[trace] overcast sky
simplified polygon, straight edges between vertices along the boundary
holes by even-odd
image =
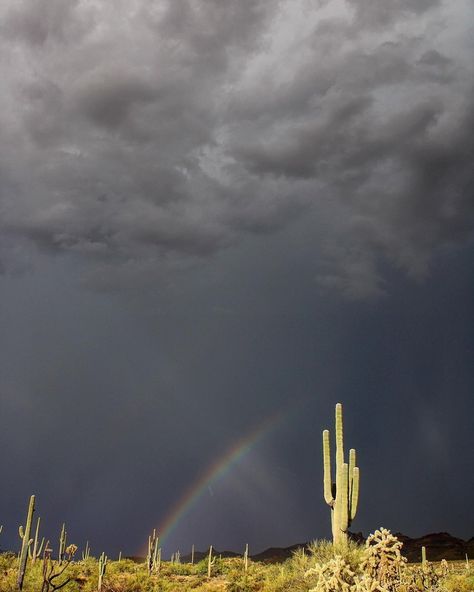
[[[6,0],[0,4],[0,378],[1,427],[0,547],[16,548],[30,493],[35,493],[46,534],[56,540],[62,521],[67,522],[70,541],[82,546],[87,538],[95,552],[138,554],[152,529],[163,525],[178,500],[229,449],[276,412],[282,417],[226,474],[211,484],[164,541],[165,552],[208,547],[256,550],[330,536],[329,510],[322,497],[321,430],[333,427],[334,403],[343,402],[348,446],[358,449],[361,475],[360,510],[352,528],[365,533],[382,526],[414,536],[442,529],[465,538],[473,536],[474,293],[473,6],[469,0],[160,0],[151,3],[144,0]]]

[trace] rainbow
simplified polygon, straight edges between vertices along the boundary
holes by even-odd
[[[183,494],[165,518],[157,530],[160,538],[160,543],[163,544],[171,533],[199,500],[205,491],[229,472],[266,434],[277,426],[285,415],[284,410],[280,410],[269,417],[239,440],[211,465],[207,469]]]

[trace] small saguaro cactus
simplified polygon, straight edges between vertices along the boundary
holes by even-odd
[[[212,567],[215,563],[216,562],[216,558],[214,557],[213,559],[212,554],[213,549],[212,544],[209,549],[208,560],[208,568],[207,575],[209,579],[211,577]]]
[[[90,548],[89,543],[87,540],[86,543],[84,551],[82,553],[82,560],[85,561],[89,559],[90,555]]]
[[[427,564],[426,548],[425,546],[422,546],[421,550],[422,552],[422,565],[425,569]]]
[[[195,545],[193,544],[192,543],[191,554],[191,564],[194,564]]]
[[[62,524],[62,525],[59,542],[59,546],[58,559],[60,565],[64,559],[66,548],[67,532],[65,527],[65,523]]]
[[[332,480],[329,430],[323,430],[323,456],[324,478],[324,499],[331,509],[331,520],[333,539],[334,544],[346,544],[348,539],[348,528],[356,515],[359,492],[359,469],[356,465],[356,452],[354,448],[349,451],[349,464],[344,461],[343,433],[342,404],[338,403],[335,409],[336,454],[335,471],[335,484]]]
[[[100,592],[102,587],[103,578],[105,574],[108,559],[104,552],[103,552],[99,558],[98,567],[99,572],[98,583],[98,592]]]
[[[158,562],[159,540],[156,534],[156,529],[154,529],[152,535],[149,536],[148,543],[147,563],[147,567],[149,575],[157,571]]]
[[[29,504],[26,524],[25,528],[19,525],[19,535],[22,540],[22,544],[19,559],[17,583],[19,590],[22,590],[23,582],[26,570],[26,566],[28,557],[28,549],[33,541],[30,537],[33,516],[35,503],[35,496],[31,495]]]
[[[154,563],[154,569],[155,573],[159,573],[159,572],[161,568],[161,548],[158,548],[156,555],[156,560]]]
[[[249,546],[248,543],[247,543],[245,548],[244,555],[244,570],[246,574],[248,570]]]

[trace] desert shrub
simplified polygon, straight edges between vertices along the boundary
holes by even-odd
[[[215,576],[222,575],[224,568],[226,560],[215,556],[212,559],[212,564],[211,573],[213,577]],[[205,557],[195,565],[195,573],[201,575],[207,575],[208,571],[208,559],[209,558]]]
[[[243,559],[239,558],[234,558],[226,561],[223,572],[227,581],[227,592],[259,592],[264,590],[266,566],[262,564],[249,561],[247,573],[245,572]]]
[[[466,572],[467,573],[455,574],[449,574],[442,580],[441,585],[441,590],[444,592],[472,592],[474,589],[474,574]]]
[[[309,568],[313,565],[314,561],[308,552],[303,553],[303,549],[299,549],[293,553],[292,557],[281,564],[265,566],[265,584],[264,588],[265,592],[288,592],[292,591],[297,592],[306,592],[308,589],[308,581],[305,574]]]
[[[365,556],[365,547],[355,542],[350,540],[345,544],[333,545],[332,541],[322,540],[314,541],[309,545],[309,555],[311,559],[310,563],[314,564],[326,563],[338,556],[343,558],[346,563],[350,566],[353,571],[358,571]]]
[[[324,576],[318,575],[322,566],[335,561],[342,561],[354,574],[360,572],[360,566],[364,556],[364,548],[351,540],[346,544],[333,546],[332,542],[323,540],[311,542],[306,552],[299,548],[289,560],[278,566],[268,566],[266,573],[265,592],[302,592],[306,592],[311,588]]]

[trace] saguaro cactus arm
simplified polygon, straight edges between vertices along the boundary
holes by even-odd
[[[332,491],[331,462],[330,453],[330,449],[329,430],[323,430],[323,457],[324,479],[324,497],[327,504],[333,507],[335,502]]]
[[[351,484],[350,512],[350,518],[349,516],[350,523],[353,521],[356,515],[357,511],[359,495],[359,468],[354,466],[353,470]]]

